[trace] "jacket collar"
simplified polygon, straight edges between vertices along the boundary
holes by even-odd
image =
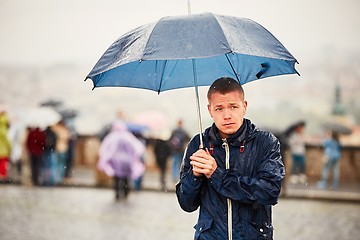
[[[227,138],[227,142],[232,145],[236,146],[240,146],[243,141],[248,141],[253,138],[254,134],[258,131],[257,127],[254,124],[253,125],[249,119],[244,119],[244,121],[242,125],[237,132]],[[212,126],[205,131],[205,137],[208,138],[209,142],[214,145],[221,145],[223,142],[221,138],[217,127],[216,126],[213,122]]]

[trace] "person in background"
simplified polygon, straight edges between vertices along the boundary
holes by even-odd
[[[5,111],[1,109],[0,114],[0,181],[8,181],[8,168],[9,158],[11,150],[11,144],[8,137],[8,132],[9,124],[7,116]]]
[[[62,120],[55,125],[51,127],[56,136],[56,138],[55,151],[57,160],[56,167],[56,183],[58,184],[62,184],[64,179],[66,167],[66,163],[69,145],[69,142],[71,138],[71,133],[69,129],[65,126],[65,122]]]
[[[305,184],[307,180],[306,171],[305,145],[304,133],[305,123],[306,122],[300,121],[295,127],[295,129],[289,137],[289,138],[288,142],[291,153],[292,162],[290,182],[294,184],[300,183]]]
[[[131,179],[135,179],[143,174],[144,169],[134,169],[144,165],[135,163],[140,160],[145,151],[145,147],[143,143],[135,137],[132,133],[128,131],[125,123],[121,120],[115,120],[112,125],[111,131],[105,137],[101,143],[99,151],[99,159],[97,166],[99,170],[114,178],[114,187],[116,200],[127,198],[130,190],[129,181]]]
[[[281,190],[281,186],[285,171],[280,152],[280,144],[278,140],[272,133],[258,128],[248,119],[244,118],[247,107],[247,102],[244,98],[244,91],[240,84],[232,78],[223,77],[216,80],[210,87],[208,91],[208,111],[214,121],[213,125],[205,130],[203,134],[196,135],[188,144],[183,160],[180,175],[180,180],[176,187],[177,199],[182,209],[191,213],[200,207],[198,221],[195,227],[195,239],[268,239],[273,239],[272,206],[276,204]],[[200,140],[201,135],[203,139],[203,147]]]
[[[179,179],[180,166],[186,145],[190,138],[186,131],[183,128],[183,122],[182,120],[178,120],[176,129],[174,129],[169,140],[169,143],[171,147],[172,161],[172,177],[174,182],[177,182]]]
[[[56,179],[57,173],[57,160],[56,149],[57,137],[51,126],[49,126],[45,129],[44,133],[45,135],[45,140],[43,157],[42,162],[42,169],[43,185],[48,186],[55,186],[57,183]]]
[[[168,140],[160,137],[160,138],[153,139],[154,152],[156,160],[157,166],[159,167],[160,173],[160,179],[161,191],[165,191],[167,190],[166,181],[166,174],[168,158],[171,156],[171,148]]]
[[[31,170],[31,177],[32,183],[35,187],[39,185],[39,181],[44,152],[45,144],[45,140],[46,140],[44,131],[43,131],[38,127],[29,127],[27,136],[26,141],[26,145],[27,151],[29,155]]]
[[[66,155],[67,157],[66,158],[65,178],[64,180],[69,182],[72,175],[72,171],[74,166],[74,157],[75,149],[77,138],[77,133],[74,125],[73,120],[67,120],[66,123],[67,128],[70,130],[71,136],[68,143],[68,150]]]
[[[333,182],[332,186],[334,190],[338,189],[339,183],[340,172],[339,168],[339,164],[341,157],[341,146],[339,140],[339,136],[336,132],[331,132],[329,137],[328,138],[324,140],[323,144],[324,150],[324,156],[323,158],[324,162],[321,179],[318,183],[317,185],[319,189],[325,189],[327,186],[329,171],[333,171]]]
[[[26,131],[25,124],[20,121],[20,120],[16,118],[16,119],[12,121],[8,132],[8,136],[12,146],[10,158],[10,161],[12,165],[15,169],[16,170],[19,181],[21,181],[22,169],[22,164],[23,160],[22,160],[24,144],[25,133]]]

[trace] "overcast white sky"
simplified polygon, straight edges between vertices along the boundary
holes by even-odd
[[[139,92],[134,90],[104,88],[91,91],[92,85],[91,81],[82,81],[104,52],[117,38],[135,27],[155,21],[164,16],[188,14],[187,0],[7,0],[0,0],[0,66],[20,67],[24,66],[39,71],[27,77],[21,78],[21,70],[15,84],[11,81],[7,91],[0,97],[11,105],[33,104],[48,97],[63,97],[66,90],[66,105],[77,108],[102,120],[106,114],[112,115],[119,107],[129,115],[155,106],[172,117],[181,116],[186,117],[188,126],[196,127],[196,118],[195,107],[189,109],[188,105],[193,105],[192,92],[182,91],[176,92],[185,96],[181,106],[174,113],[172,94],[165,92],[159,96],[149,91],[141,91],[142,100],[136,101]],[[277,77],[276,86],[274,81],[257,81],[246,86],[247,97],[251,104],[250,118],[254,117],[258,121],[269,118],[278,104],[286,103],[305,110],[298,113],[307,112],[325,113],[329,107],[329,100],[338,71],[350,72],[341,68],[354,68],[355,64],[347,64],[353,59],[360,60],[360,0],[190,0],[192,13],[212,12],[214,13],[249,18],[261,24],[274,34],[298,60],[300,64],[296,66],[301,76]],[[59,64],[67,66],[72,64],[80,67],[69,73],[40,71]],[[18,87],[39,77],[41,86],[31,85],[30,91],[22,91],[20,95]],[[346,75],[346,87],[356,92],[358,88],[357,79],[352,80]],[[288,122],[299,116],[282,111]],[[272,91],[271,98],[264,101],[265,91]],[[0,81],[8,81],[12,74],[3,76]],[[206,109],[202,109],[204,122],[206,122]],[[205,106],[206,97],[201,102]],[[35,88],[38,94],[32,94]],[[99,104],[104,102],[117,104]],[[124,99],[129,100],[124,106]],[[350,91],[347,95],[355,94]],[[316,84],[312,81],[316,78]]]
[[[116,0],[0,0],[0,64],[9,64],[36,65],[71,62],[86,65],[92,67],[108,46],[124,33],[140,25],[154,21],[164,16],[187,14],[187,0],[134,0],[128,1]],[[191,0],[191,13],[211,12],[228,15],[251,18],[264,26],[276,36],[301,63],[307,62],[306,58],[313,59],[311,55],[331,49],[337,52],[360,52],[360,13],[359,15],[360,1],[356,0],[251,0]]]

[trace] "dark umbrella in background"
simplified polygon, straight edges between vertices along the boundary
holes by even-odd
[[[325,130],[333,132],[339,134],[344,135],[348,135],[352,133],[352,129],[344,124],[337,122],[331,121],[333,122],[330,121],[323,123],[323,127]]]
[[[303,120],[299,120],[288,126],[284,132],[285,137],[289,137],[299,126],[305,126],[306,124],[307,123]]]
[[[241,85],[251,81],[277,75],[297,73],[294,66],[297,61],[277,39],[264,27],[250,19],[219,15],[210,13],[181,16],[165,17],[156,22],[141,26],[125,34],[113,43],[98,61],[86,78],[93,81],[94,87],[115,86],[149,89],[159,93],[166,90],[189,87],[195,87],[196,101],[199,123],[200,137],[202,133],[202,128],[198,90],[198,86],[204,86],[211,85],[213,81],[220,77],[227,76],[236,79]],[[200,144],[203,145],[201,136]]]
[[[60,116],[61,114],[62,119],[67,120],[76,118],[78,115],[78,111],[73,109],[61,109],[63,110],[59,110]]]
[[[45,107],[50,107],[56,109],[60,108],[63,104],[64,103],[60,100],[53,99],[50,99],[46,100],[40,103],[40,106]]]

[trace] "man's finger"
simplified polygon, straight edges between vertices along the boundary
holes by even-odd
[[[209,155],[211,155],[207,147],[206,149],[206,153]]]
[[[192,161],[189,163],[193,166],[195,166],[199,168],[208,168],[206,164],[201,162],[196,161]]]
[[[205,164],[205,162],[206,164],[208,160],[201,156],[196,156],[194,155],[189,158],[193,161],[195,161],[200,162]]]

